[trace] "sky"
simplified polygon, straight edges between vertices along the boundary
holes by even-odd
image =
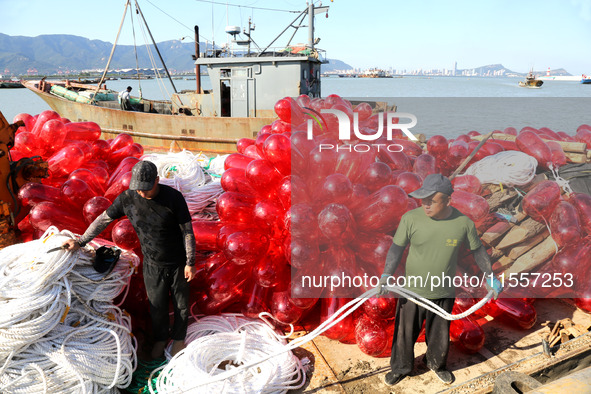
[[[328,58],[341,60],[353,67],[363,69],[372,67],[401,70],[444,68],[451,69],[456,61],[459,70],[500,63],[509,69],[518,72],[563,68],[574,75],[591,74],[591,0],[403,0],[324,0],[322,5],[330,7],[327,19],[325,12],[315,17],[315,35],[321,39],[318,47],[325,50]],[[250,16],[256,27],[252,37],[261,46],[269,44],[298,14],[284,11],[303,11],[307,2],[299,0],[248,0],[244,1],[202,0],[139,0],[140,7],[157,42],[176,39],[193,40],[193,25],[199,24],[201,41],[214,39],[218,45],[227,41],[226,24],[247,27]],[[30,0],[24,1],[0,0],[2,15],[1,33],[9,35],[34,36],[46,34],[70,34],[114,43],[125,5],[125,0]],[[119,44],[134,44],[129,13],[119,40]],[[293,43],[307,42],[307,29],[301,29]],[[136,20],[134,26],[138,45],[145,42]],[[283,46],[293,31],[289,29],[276,43]]]

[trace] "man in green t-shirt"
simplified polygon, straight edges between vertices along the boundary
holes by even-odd
[[[430,174],[425,179],[421,188],[409,194],[414,198],[421,199],[422,207],[410,211],[403,215],[388,253],[383,275],[380,280],[378,294],[383,295],[388,292],[385,288],[400,262],[406,246],[410,245],[406,261],[405,288],[431,301],[449,313],[453,308],[455,297],[455,288],[453,284],[460,247],[465,244],[474,254],[477,265],[491,280],[492,284],[486,286],[495,292],[495,298],[502,289],[499,281],[493,278],[490,259],[477,234],[474,222],[450,205],[453,188],[449,179],[440,174]],[[390,364],[392,370],[385,375],[385,382],[393,386],[411,373],[414,361],[414,346],[424,322],[427,347],[425,358],[426,366],[435,372],[439,379],[448,384],[453,382],[455,376],[445,367],[449,348],[449,335],[450,321],[406,299],[400,299],[397,306],[394,336]]]

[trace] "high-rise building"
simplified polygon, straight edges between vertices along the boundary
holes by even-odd
[[[455,61],[454,63],[453,74],[451,75],[456,76],[457,72],[457,61]]]

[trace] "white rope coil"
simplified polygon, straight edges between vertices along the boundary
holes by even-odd
[[[219,316],[207,316],[189,326],[186,339],[188,346],[174,357],[163,368],[156,382],[156,388],[159,393],[182,393],[186,392],[199,393],[221,392],[226,393],[284,393],[291,389],[298,389],[305,383],[304,372],[300,360],[289,351],[285,351],[286,341],[264,322],[233,315],[226,315]],[[212,376],[239,370],[223,381],[219,380],[195,388],[195,382],[208,381]],[[240,365],[248,364],[274,353],[278,355],[251,368],[239,369]]]
[[[74,252],[62,250],[48,252],[72,236],[69,232],[58,233],[54,227],[50,227],[40,240],[10,246],[0,251],[0,271],[2,275],[0,290],[0,393],[117,393],[117,389],[128,386],[137,362],[136,357],[137,343],[131,335],[131,319],[112,303],[112,299],[124,290],[139,261],[135,255],[124,252],[112,272],[107,275],[97,273],[92,267],[94,251],[89,248]]]
[[[193,218],[208,216],[214,218],[211,220],[217,220],[218,218],[216,208],[216,203],[218,198],[224,191],[219,181],[214,181],[212,182],[200,187],[191,193],[184,194],[185,199],[190,213]]]
[[[488,156],[473,164],[466,170],[465,174],[476,176],[482,184],[487,183],[499,184],[500,183],[510,186],[519,186],[527,184],[534,178],[536,169],[538,163],[535,158],[519,151],[503,151],[494,155]]]
[[[292,355],[291,350],[300,347],[334,326],[358,308],[366,301],[377,294],[378,289],[371,289],[359,297],[347,303],[311,332],[288,343],[262,322],[243,323],[241,318],[234,316],[234,321],[225,316],[207,316],[190,326],[187,335],[188,346],[172,358],[168,364],[153,372],[162,371],[157,379],[156,388],[159,393],[206,393],[213,392],[236,393],[250,392],[265,393],[284,393],[288,390],[300,388],[305,382],[301,364],[295,366],[290,375],[285,373],[285,367],[280,368],[281,380],[275,380],[273,374],[278,374],[276,365],[282,362],[289,363],[298,359]],[[489,291],[487,295],[472,307],[460,314],[450,314],[434,303],[400,287],[386,287],[387,291],[395,292],[428,309],[447,320],[458,320],[472,314],[492,298],[493,292]],[[251,333],[248,329],[249,325],[264,327],[267,334]],[[267,342],[260,338],[269,335],[274,343],[267,346]],[[289,356],[293,359],[280,359]],[[219,367],[225,365],[225,370]],[[150,391],[154,393],[151,386]]]
[[[209,172],[216,175],[221,176],[224,172],[224,165],[226,158],[230,155],[224,155],[220,156],[216,156],[216,157],[211,159],[209,163]]]

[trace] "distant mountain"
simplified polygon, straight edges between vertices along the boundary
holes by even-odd
[[[493,64],[479,67],[473,69],[469,69],[457,70],[457,75],[461,75],[463,73],[472,73],[472,72],[476,75],[497,75],[512,76],[525,77],[528,72],[516,72],[506,68],[501,64]],[[555,76],[570,76],[571,74],[561,67],[560,69],[550,70],[550,75]],[[542,71],[534,71],[534,74],[538,76],[546,75],[547,69]]]
[[[43,35],[35,37],[11,36],[0,33],[0,74],[17,75],[26,74],[28,70],[36,70],[40,74],[54,74],[58,72],[79,72],[85,70],[104,69],[112,48],[112,44],[104,41],[94,40],[72,35]],[[166,63],[169,70],[184,71],[194,70],[194,62],[191,57],[194,52],[194,42],[185,43],[177,40],[158,42],[158,47]],[[136,59],[133,45],[118,45],[113,56],[110,69],[131,68],[136,68]],[[140,68],[151,67],[148,52],[145,45],[137,47],[138,62]],[[151,44],[150,49],[154,58],[159,59]],[[201,47],[205,49],[205,43],[200,43]],[[158,62],[157,67],[162,67]]]
[[[0,74],[8,76],[26,75],[30,69],[31,73],[44,75],[62,73],[68,73],[77,74],[86,70],[103,70],[109,57],[112,47],[112,43],[71,35],[43,35],[35,37],[11,36],[0,33]],[[194,71],[194,62],[192,58],[194,51],[194,45],[193,41],[183,42],[176,40],[158,42],[158,47],[168,67],[171,72],[187,72]],[[118,45],[111,62],[110,69],[135,68],[137,63],[133,45]],[[506,68],[501,64],[494,64],[471,69],[457,70],[456,75],[526,76],[527,72],[523,73],[515,72]],[[338,70],[349,70],[355,67],[336,59],[328,59],[328,63],[322,65],[321,72],[327,72]],[[137,46],[137,55],[140,68],[152,68],[150,57],[145,45]],[[570,75],[566,70],[562,69],[551,70],[551,75],[558,76],[566,76]],[[148,46],[157,63],[156,67],[161,67],[154,46]],[[546,75],[546,70],[534,72],[539,76]],[[200,42],[202,52],[205,48],[205,44]]]
[[[560,68],[558,69],[550,70],[550,75],[553,76],[570,76],[572,75],[565,70],[566,69]],[[543,70],[545,71],[535,71],[533,72],[537,75],[546,75],[547,70]]]
[[[480,75],[484,75],[488,73],[491,73],[503,71],[506,73],[512,73],[514,72],[506,68],[501,64],[494,64],[492,65],[487,65],[475,68],[474,71],[478,74]]]
[[[0,33],[0,74],[11,75],[24,75],[30,70],[36,74],[77,73],[86,70],[103,70],[107,62],[112,48],[112,43],[70,35],[43,35],[35,37],[11,36]],[[158,47],[168,67],[171,72],[194,71],[195,67],[192,57],[194,53],[194,43],[172,40],[158,43]],[[136,68],[136,63],[133,45],[117,45],[109,69]],[[139,68],[151,67],[150,59],[146,45],[137,46]],[[329,58],[329,64],[322,64],[322,71],[329,71],[333,69],[352,69],[353,67],[339,60]],[[157,62],[157,67],[162,67],[152,44],[149,48]],[[205,43],[200,43],[201,51],[205,49]]]
[[[353,67],[346,63],[342,61],[334,59],[328,59],[327,58],[328,62],[327,64],[322,64],[321,69],[323,73],[325,72],[339,70],[351,70],[355,67]]]

